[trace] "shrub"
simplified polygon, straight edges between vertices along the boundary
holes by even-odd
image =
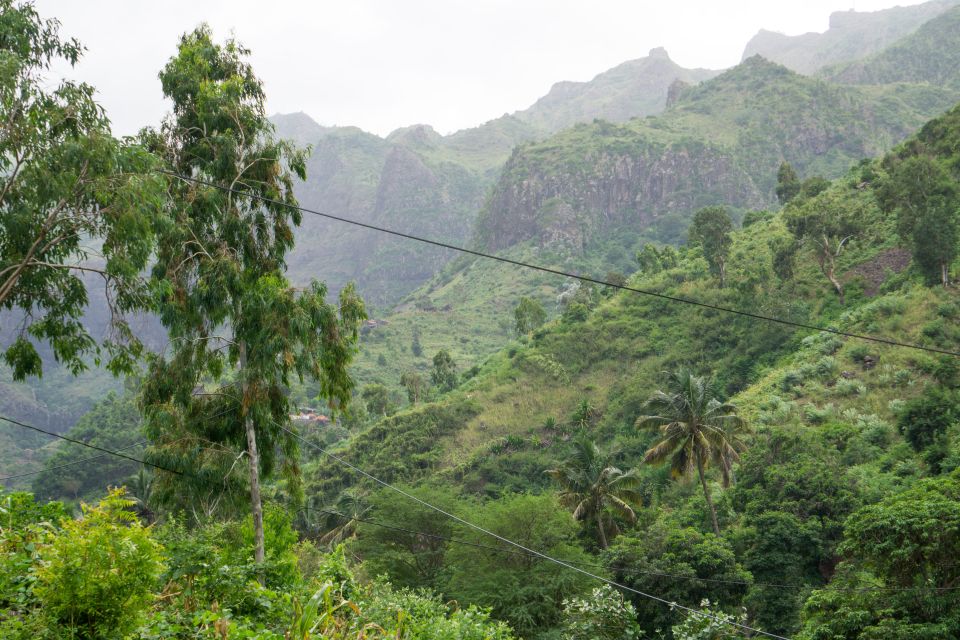
[[[643,633],[636,620],[636,612],[632,604],[626,601],[618,591],[608,585],[594,589],[589,598],[573,598],[563,600],[563,637],[569,640],[628,640],[642,637]]]
[[[120,637],[133,629],[152,599],[151,593],[162,568],[160,545],[153,540],[150,530],[139,523],[131,510],[135,502],[125,497],[123,490],[114,490],[95,507],[83,505],[83,519],[64,522],[62,531],[41,554],[42,563],[37,572],[35,591],[46,614],[59,624],[83,637],[96,638]]]

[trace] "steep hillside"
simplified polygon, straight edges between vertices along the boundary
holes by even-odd
[[[601,122],[574,127],[541,142],[520,146],[510,159],[478,221],[477,237],[486,248],[498,249],[531,239],[543,244],[562,243],[579,251],[592,237],[615,231],[636,234],[654,226],[656,238],[673,242],[683,236],[686,216],[700,206],[723,203],[742,210],[772,205],[777,166],[786,159],[806,175],[838,176],[853,161],[883,152],[917,128],[926,119],[952,104],[954,93],[945,90],[930,101],[925,89],[906,88],[907,100],[892,90],[863,91],[850,87],[840,87],[805,77],[756,56],[714,79],[684,91],[663,115],[618,125]],[[923,91],[924,99],[908,99]]]
[[[516,341],[465,377],[459,389],[361,428],[339,448],[341,455],[387,480],[434,488],[426,495],[471,505],[495,505],[517,492],[551,490],[546,471],[573,454],[573,443],[584,436],[615,447],[620,468],[638,467],[642,500],[635,527],[621,520],[622,539],[598,557],[621,582],[686,603],[708,598],[730,612],[744,605],[750,623],[770,632],[811,639],[839,629],[894,628],[893,638],[912,625],[936,627],[955,612],[956,594],[924,595],[928,608],[916,608],[916,596],[882,591],[944,586],[941,572],[926,586],[871,563],[872,551],[856,544],[863,508],[886,509],[901,493],[906,501],[923,487],[953,487],[950,474],[960,466],[960,431],[923,411],[955,416],[960,407],[956,361],[931,353],[798,329],[626,292],[610,296],[594,291],[546,326]],[[893,160],[862,162],[821,194],[801,196],[781,212],[751,216],[748,227],[733,235],[727,288],[720,289],[698,249],[681,250],[677,262],[632,275],[630,283],[638,288],[796,321],[884,337],[933,348],[954,349],[959,338],[960,298],[954,288],[926,287],[898,244],[895,216],[879,208],[877,196]],[[673,538],[699,540],[711,525],[699,484],[671,481],[669,468],[639,462],[656,435],[633,428],[647,398],[665,383],[664,373],[684,366],[715,377],[716,389],[736,405],[751,427],[732,489],[725,490],[715,469],[710,476],[722,531],[710,553],[730,555],[710,561]],[[781,252],[791,235],[785,220],[824,211],[839,216],[855,211],[857,227],[840,258],[837,271],[848,288],[842,305],[820,270],[812,246],[800,246],[785,270]],[[362,527],[354,546],[360,556],[407,584],[425,584],[401,566],[426,558],[397,535]],[[890,158],[927,154],[940,159],[956,179],[960,107],[929,125]],[[347,487],[356,498],[371,489],[342,467],[324,458],[310,465],[308,483],[317,507],[330,503]],[[374,495],[370,518],[419,523],[420,511]],[[638,597],[634,600],[644,629],[667,628],[679,618]],[[873,520],[880,541],[906,533]],[[729,587],[717,576],[739,571],[740,588]],[[431,550],[452,563],[461,557],[451,547]],[[457,583],[440,578],[427,584],[457,591]],[[583,537],[592,539],[591,523],[584,523]],[[496,608],[499,600],[492,594],[484,602]]]
[[[960,7],[954,7],[926,23],[913,33],[880,52],[857,61],[821,69],[820,76],[835,82],[853,84],[926,83],[936,87],[949,87],[960,91]]]
[[[706,70],[687,70],[673,63],[663,50],[656,49],[646,58],[627,62],[584,83],[560,83],[530,108],[445,136],[422,124],[398,129],[384,139],[350,127],[322,127],[302,113],[273,116],[279,135],[314,148],[308,166],[308,180],[296,189],[300,202],[306,207],[458,243],[467,242],[486,194],[514,147],[541,138],[570,125],[599,118],[621,121],[662,111],[672,87],[689,86],[716,74]],[[442,251],[400,243],[308,217],[299,233],[298,245],[290,261],[292,275],[300,282],[313,277],[326,281],[334,290],[355,279],[364,298],[375,306],[390,306],[430,278],[451,257]]]
[[[822,33],[808,33],[796,36],[789,36],[776,32],[761,30],[747,44],[744,50],[743,60],[758,55],[779,63],[799,73],[812,74],[824,67],[853,61],[876,53],[913,32],[921,26],[957,4],[957,0],[936,0],[918,5],[892,8],[873,12],[842,11],[831,14],[828,30]]]

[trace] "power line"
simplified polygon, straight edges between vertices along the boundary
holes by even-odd
[[[108,454],[112,455],[178,475],[186,475],[182,472],[123,454],[117,451],[111,450],[79,440],[49,431],[0,415],[0,419],[9,423],[53,437],[70,442]]]
[[[818,585],[756,582],[710,578],[644,570],[625,567],[617,568],[598,563],[588,563],[563,559],[567,563],[582,567],[589,567],[609,570],[624,575],[642,575],[702,582],[733,585],[764,587],[793,590],[816,589]],[[327,509],[316,509],[316,511],[339,517],[348,521],[356,521],[387,529],[461,545],[492,551],[498,553],[528,557],[537,557],[529,553],[503,548],[411,529],[367,519],[357,516],[351,516]],[[890,591],[947,591],[960,589],[960,586],[954,587],[845,587],[831,586],[832,590],[859,592]]]
[[[114,455],[118,452],[128,450],[132,448],[146,444],[146,442],[141,440],[130,445],[108,452],[67,463],[51,467],[46,467],[42,469],[35,471],[0,477],[0,482],[8,480],[37,475],[45,472],[57,470],[81,464],[103,458],[109,455]]]
[[[760,634],[778,640],[791,640],[788,638],[758,629],[685,606],[613,581],[564,561],[527,547],[464,519],[441,508],[431,504],[413,495],[378,478],[306,439],[283,426],[279,425],[281,429],[290,435],[336,461],[382,486],[466,526],[537,557],[567,568],[614,587],[676,608],[751,632]]]
[[[960,357],[960,352],[908,343],[880,337],[849,332],[750,312],[657,292],[619,284],[500,256],[355,220],[318,211],[205,180],[159,169],[160,173],[189,182],[244,196],[355,226],[483,258],[598,285],[631,292],[660,299],[787,326],[903,348]]]

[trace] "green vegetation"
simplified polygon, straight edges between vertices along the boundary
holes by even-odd
[[[354,289],[345,286],[335,307],[321,284],[294,289],[283,270],[299,219],[286,206],[307,159],[289,143],[275,141],[263,110],[264,94],[238,43],[215,44],[204,26],[186,34],[160,78],[175,111],[163,128],[141,136],[151,160],[220,184],[245,184],[275,204],[184,181],[168,181],[165,220],[149,233],[157,249],[146,298],[172,339],[122,395],[108,395],[73,430],[77,438],[115,448],[135,444],[143,422],[152,470],[121,463],[62,467],[85,460],[71,448],[46,449],[37,494],[0,492],[0,638],[60,640],[246,639],[553,640],[560,638],[735,638],[747,626],[796,639],[950,638],[959,623],[956,557],[960,528],[960,366],[951,354],[960,340],[955,218],[960,166],[960,105],[881,158],[838,167],[869,147],[883,148],[918,115],[906,102],[883,102],[883,89],[837,87],[753,58],[704,85],[677,90],[664,117],[616,124],[597,121],[515,150],[480,222],[478,239],[516,258],[604,277],[632,292],[474,259],[458,259],[386,317],[368,319]],[[444,139],[423,126],[395,132],[396,146],[385,160],[404,174],[445,158]],[[662,210],[640,206],[654,174],[663,177]],[[416,181],[396,180],[410,212],[423,205]],[[654,219],[664,237],[690,237],[680,248],[652,244]],[[596,576],[630,587],[623,594],[599,584]],[[763,211],[779,187],[783,207]],[[12,403],[38,403],[19,390]],[[821,134],[845,143],[822,146]],[[803,110],[811,101],[830,111]]]
[[[48,345],[49,354],[75,374],[87,368],[89,356],[100,356],[100,345],[80,319],[89,301],[85,274],[101,275],[108,290],[108,324],[113,338],[102,343],[108,356],[106,366],[115,372],[130,372],[142,346],[130,329],[127,314],[144,309],[142,273],[152,252],[155,228],[165,222],[162,200],[163,181],[150,171],[156,167],[155,159],[140,146],[113,138],[104,112],[94,100],[94,87],[67,81],[50,90],[42,74],[53,64],[76,65],[83,51],[78,42],[60,37],[58,21],[41,19],[32,4],[0,1],[0,43],[0,108],[5,126],[0,141],[0,171],[4,179],[0,194],[0,312],[16,311],[24,318],[18,332],[3,331],[10,341],[2,353],[15,381],[42,374],[43,362],[37,343]]]

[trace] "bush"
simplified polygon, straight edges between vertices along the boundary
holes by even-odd
[[[563,601],[563,637],[568,640],[628,640],[642,637],[643,633],[636,621],[636,612],[632,604],[624,600],[620,592],[607,585],[594,589],[589,598],[572,598]]]
[[[153,540],[150,530],[139,523],[131,510],[135,502],[125,497],[122,490],[114,490],[95,507],[83,506],[83,519],[64,522],[62,531],[42,553],[35,591],[45,612],[52,620],[82,637],[93,638],[121,637],[135,627],[152,598],[152,594],[162,567],[160,545]]]

